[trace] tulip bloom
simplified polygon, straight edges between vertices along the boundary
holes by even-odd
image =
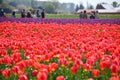
[[[90,65],[91,66],[93,66],[95,62],[95,60],[90,58],[91,59],[87,59],[86,63]]]
[[[75,66],[72,66],[70,69],[72,73],[72,74],[76,74],[77,70],[78,72],[79,67]]]
[[[64,67],[68,65],[68,64],[67,60],[65,58],[61,58],[60,57],[59,62],[63,68]]]
[[[11,66],[14,62],[12,58],[9,56],[8,55],[4,56],[4,58],[2,59],[2,63],[7,64]]]
[[[86,71],[90,70],[90,65],[88,64],[84,64],[83,67],[84,71]]]
[[[35,62],[35,61],[31,59],[27,61],[29,62],[28,63],[30,67],[33,67]]]
[[[14,75],[22,74],[23,73],[19,67],[20,66],[14,66],[11,71],[15,74]]]
[[[112,76],[117,76],[120,69],[118,68],[120,67],[114,64],[112,64],[110,68],[112,73]]]
[[[18,65],[20,69],[24,71],[28,66],[28,62],[24,60],[22,62],[22,60],[16,64],[17,67]]]
[[[45,61],[48,62],[49,62],[52,56],[50,55],[52,54],[46,54],[44,58]]]
[[[108,80],[120,80],[120,79],[119,79],[116,77],[112,77]]]
[[[58,67],[58,64],[57,63],[53,63],[49,65],[49,69],[50,73],[54,72]]]
[[[10,77],[11,73],[12,72],[8,69],[6,69],[2,71],[2,75],[6,78]]]
[[[24,74],[19,76],[19,80],[28,80],[27,76]]]
[[[38,70],[33,70],[32,72],[32,76],[37,76],[38,72]]]
[[[55,79],[58,80],[65,80],[64,77],[65,76],[59,76]]]
[[[108,61],[102,61],[100,62],[100,66],[101,70],[103,70],[110,67],[110,61],[106,60]]]
[[[21,58],[20,53],[14,53],[12,56],[12,57],[15,62],[17,62],[21,61]]]
[[[34,59],[36,62],[40,62],[42,60],[42,56],[38,55],[36,55],[35,54]]]
[[[83,66],[83,64],[82,60],[78,59],[76,59],[75,62],[75,64],[79,66]]]
[[[44,72],[39,72],[37,75],[37,79],[40,80],[47,80],[48,75]]]
[[[5,49],[1,49],[1,48],[0,46],[1,51],[0,49],[0,56],[4,56],[8,54],[7,53]]]
[[[93,76],[96,78],[99,76],[100,72],[99,70],[93,69],[92,72]]]

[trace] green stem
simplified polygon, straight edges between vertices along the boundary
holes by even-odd
[[[75,80],[75,75],[73,75],[73,80]]]

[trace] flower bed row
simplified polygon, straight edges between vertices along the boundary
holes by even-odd
[[[82,24],[86,23],[89,24],[93,24],[97,23],[104,24],[108,23],[111,24],[120,24],[120,19],[47,19],[33,18],[0,18],[0,22],[8,21],[6,22],[10,21],[11,22],[22,22],[27,23],[31,22],[40,23],[38,22],[45,23],[52,23],[65,24],[69,23],[74,24],[78,23],[76,24]]]
[[[120,25],[114,24],[64,24],[66,25],[51,23],[52,24],[36,23],[24,23],[18,22],[20,23],[14,22],[2,22],[0,27],[0,80],[54,80],[94,80],[92,79],[99,80],[120,80]]]

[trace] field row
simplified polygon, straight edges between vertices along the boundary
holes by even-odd
[[[71,18],[75,18],[75,19],[79,18],[79,14],[46,14],[46,18],[65,18],[66,20],[66,18],[70,19]],[[120,18],[120,14],[100,14],[99,17],[101,19],[119,19]],[[16,18],[20,18],[20,14],[15,15],[18,17]],[[11,17],[11,14],[7,14],[8,17]],[[89,17],[91,15],[88,15],[88,19]]]
[[[67,23],[72,24],[116,24],[120,25],[120,19],[57,19],[49,18],[51,19],[44,18],[46,19],[36,18],[2,18],[1,17],[0,22],[17,22],[30,23],[28,22],[37,23],[43,23],[47,24],[51,23],[64,24],[69,24]]]
[[[61,24],[52,23],[48,24],[42,23],[37,23],[29,22],[31,23],[13,22],[1,22],[0,25],[1,25],[0,32],[0,80],[120,80],[120,25],[114,24]]]

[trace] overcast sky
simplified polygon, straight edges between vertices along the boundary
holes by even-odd
[[[120,0],[60,0],[58,1],[62,3],[65,2],[66,3],[71,2],[77,4],[79,4],[81,1],[85,7],[87,4],[87,2],[93,5],[94,5],[94,8],[97,4],[98,3],[105,2],[109,4],[110,4],[114,1],[118,2],[120,5]],[[41,1],[51,1],[49,0],[38,0]]]

